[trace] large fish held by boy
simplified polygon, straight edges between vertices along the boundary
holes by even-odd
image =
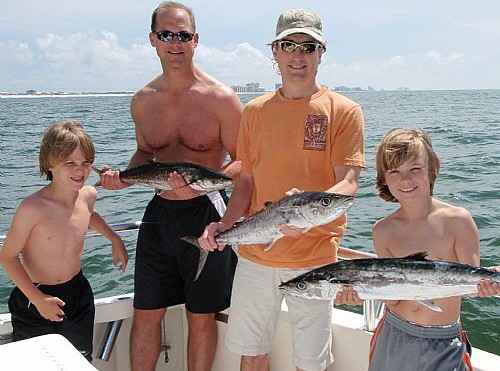
[[[233,179],[220,171],[196,164],[185,162],[163,162],[151,161],[147,164],[131,168],[120,172],[120,180],[125,183],[132,185],[138,184],[154,188],[159,194],[163,191],[172,189],[167,182],[168,175],[175,171],[180,174],[189,186],[196,190],[206,193],[221,190],[233,186]],[[93,166],[94,171],[101,175],[102,171]],[[100,181],[95,184],[100,186]]]
[[[326,224],[336,219],[347,211],[354,204],[354,197],[340,194],[320,192],[303,192],[285,197],[277,202],[268,204],[265,208],[238,223],[233,227],[218,234],[215,239],[218,244],[234,245],[255,244],[265,244],[265,251],[270,250],[277,240],[284,236],[279,231],[279,225],[284,224],[296,226],[306,231],[314,227]],[[204,267],[208,252],[200,249],[200,258],[196,280]],[[199,247],[197,238],[187,236],[182,239]]]
[[[479,280],[488,278],[495,282],[500,282],[500,273],[483,267],[477,267],[455,262],[435,261],[426,258],[427,253],[421,252],[401,258],[372,258],[347,260],[334,263],[317,268],[281,284],[279,288],[287,294],[309,299],[331,300],[344,284],[350,286],[356,290],[360,299],[397,300],[415,300],[433,310],[441,312],[441,308],[434,303],[435,299],[476,293]]]

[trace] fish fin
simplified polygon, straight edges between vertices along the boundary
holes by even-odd
[[[419,252],[405,256],[403,259],[418,260],[422,260],[427,261],[428,252],[424,251],[420,251],[422,252]]]
[[[103,171],[94,166],[92,166],[92,169],[100,176],[103,172]],[[94,186],[98,187],[96,186],[101,186],[100,178],[94,185]]]
[[[198,263],[197,270],[195,277],[193,280],[193,282],[197,280],[199,277],[203,269],[205,264],[208,257],[208,251],[201,249],[201,248],[197,239],[197,238],[190,236],[186,236],[179,238],[182,240],[189,243],[194,246],[198,248],[200,252]]]
[[[417,300],[417,302],[430,309],[437,312],[442,312],[442,309],[432,300]]]

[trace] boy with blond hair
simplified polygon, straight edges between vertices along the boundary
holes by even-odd
[[[381,258],[391,258],[402,257],[425,250],[430,259],[457,262],[479,266],[479,233],[471,215],[466,209],[445,203],[433,197],[433,190],[440,167],[440,161],[427,134],[419,129],[395,129],[386,134],[379,146],[376,158],[377,172],[376,186],[382,199],[391,202],[398,202],[400,207],[390,215],[377,221],[371,232],[376,253]],[[370,371],[412,370],[427,371],[471,370],[469,345],[460,322],[461,296],[435,300],[442,312],[430,309],[415,301],[405,300],[387,301],[385,313],[373,335],[370,348]],[[360,300],[351,288],[344,288],[337,298],[339,303],[358,304]],[[479,297],[497,294],[498,285],[491,282],[482,282],[478,285]]]
[[[120,259],[120,270],[124,271],[128,261],[128,256],[121,238],[106,223],[94,209],[97,193],[94,187],[85,185],[95,156],[95,150],[90,137],[77,122],[70,121],[54,123],[46,131],[42,140],[39,157],[41,174],[46,176],[50,183],[23,200],[18,207],[0,253],[0,261],[5,271],[16,284],[8,303],[13,326],[12,340],[16,341],[50,333],[58,333],[65,336],[87,359],[91,360],[94,317],[94,301],[92,288],[80,269],[85,237],[89,227],[100,233],[112,243],[113,264],[117,265]]]

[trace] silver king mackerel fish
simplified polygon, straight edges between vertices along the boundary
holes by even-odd
[[[331,300],[344,284],[354,288],[361,299],[398,300],[415,300],[435,311],[442,312],[441,308],[435,304],[434,299],[470,294],[477,292],[477,285],[481,279],[490,279],[496,282],[500,282],[500,273],[483,267],[477,267],[455,262],[428,260],[426,252],[421,252],[401,258],[372,258],[347,260],[326,265],[312,270],[282,284],[279,287],[284,293],[308,299]]]
[[[354,197],[340,194],[320,192],[301,192],[284,198],[274,203],[269,204],[263,209],[245,219],[231,228],[217,235],[215,239],[218,244],[234,245],[255,244],[265,244],[265,251],[270,250],[277,240],[284,236],[278,230],[280,224],[294,225],[306,231],[314,227],[326,224],[336,219],[346,212],[354,204]],[[195,281],[204,267],[208,252],[200,249],[200,258]],[[199,247],[197,239],[191,236],[181,238],[194,245]]]
[[[213,169],[196,164],[184,162],[161,162],[151,161],[147,164],[125,170],[120,172],[120,180],[131,185],[138,184],[154,188],[159,194],[162,191],[171,189],[167,181],[168,175],[175,171],[181,175],[189,186],[196,190],[206,193],[213,191],[221,190],[233,186],[233,179],[221,172]],[[102,171],[93,166],[94,171],[101,175]],[[100,186],[100,181],[95,184]]]

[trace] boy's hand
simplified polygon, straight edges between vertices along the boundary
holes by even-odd
[[[112,243],[112,248],[113,266],[118,267],[119,260],[121,262],[119,266],[119,270],[123,272],[125,271],[128,261],[128,254],[126,250],[123,242],[121,238],[117,238],[119,239],[115,239]]]
[[[500,295],[500,283],[492,281],[493,280],[487,279],[483,279],[478,283],[477,287],[478,291],[477,294],[468,295],[471,297],[478,297],[476,296],[483,297],[499,295]],[[492,267],[487,267],[490,269],[500,272],[500,266],[494,266]]]
[[[348,286],[342,286],[342,289],[338,292],[337,293],[335,300],[335,304],[338,305],[360,305],[364,302],[359,297],[356,291],[352,287]]]
[[[57,297],[47,295],[43,295],[40,301],[33,303],[36,307],[39,313],[45,318],[51,321],[58,322],[63,321],[65,314],[61,308],[65,305],[64,301]]]

